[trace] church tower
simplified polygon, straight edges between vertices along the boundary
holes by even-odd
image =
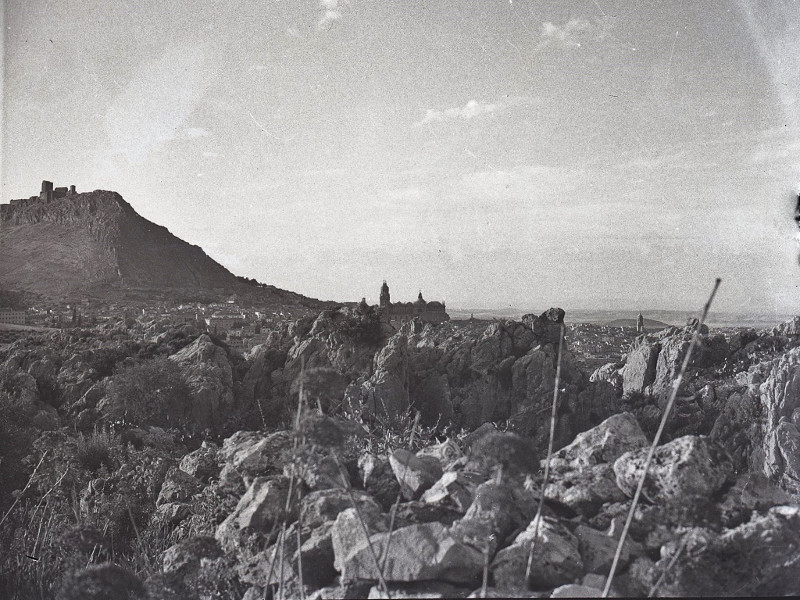
[[[380,297],[379,304],[380,308],[384,308],[388,309],[390,306],[390,295],[389,288],[386,281],[384,279],[380,292]]]

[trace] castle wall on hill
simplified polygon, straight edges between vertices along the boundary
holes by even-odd
[[[69,187],[60,187],[54,188],[52,182],[43,179],[40,193],[36,196],[32,196],[28,198],[18,199],[11,199],[8,204],[4,204],[0,205],[0,221],[5,221],[10,220],[17,211],[41,203],[48,204],[55,200],[77,195],[76,186],[71,184]]]

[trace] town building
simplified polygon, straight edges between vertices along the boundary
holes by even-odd
[[[12,308],[0,307],[0,324],[15,324],[22,325],[26,324],[26,311],[22,310],[16,310]]]
[[[420,290],[417,301],[404,303],[392,303],[387,282],[384,281],[381,288],[378,312],[380,320],[395,326],[417,318],[426,323],[440,323],[451,320],[445,309],[445,303],[436,301],[426,302]]]

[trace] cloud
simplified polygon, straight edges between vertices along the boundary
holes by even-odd
[[[341,6],[345,3],[340,0],[320,0],[320,7],[323,11],[322,15],[317,24],[317,29],[319,30],[328,29],[333,22],[342,18]]]
[[[211,135],[209,131],[203,128],[197,127],[187,127],[184,132],[185,137],[190,138],[194,138],[207,137]]]
[[[106,112],[104,122],[108,146],[102,153],[104,161],[122,157],[133,163],[141,163],[166,143],[181,136],[196,137],[204,135],[204,130],[197,128],[182,129],[185,122],[194,111],[204,95],[212,79],[208,71],[207,50],[204,46],[174,47],[167,50],[158,58],[140,66],[118,96],[113,101]]]
[[[577,48],[581,47],[581,40],[595,28],[588,20],[577,18],[571,18],[564,26],[560,27],[550,22],[544,22],[541,27],[541,37],[538,47],[543,48],[548,46],[562,48]]]
[[[492,201],[513,199],[534,199],[543,195],[547,196],[556,195],[561,196],[562,200],[586,184],[590,173],[587,169],[553,167],[542,165],[521,165],[505,170],[487,170],[472,172],[463,175],[459,183],[463,193]]]
[[[495,114],[511,106],[532,103],[533,99],[526,97],[514,97],[491,103],[473,100],[469,100],[463,107],[455,107],[442,110],[432,109],[428,109],[423,119],[415,124],[415,126],[422,126],[435,122],[439,122],[463,120],[470,120],[476,117]]]

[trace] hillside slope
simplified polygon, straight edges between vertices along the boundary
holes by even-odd
[[[116,192],[97,190],[55,199],[49,202],[34,198],[14,201],[3,208],[0,219],[0,288],[21,290],[53,297],[92,291],[109,292],[146,289],[220,293],[256,294],[289,304],[315,302],[296,294],[243,281],[205,254],[203,250],[176,237],[165,228],[142,217]]]

